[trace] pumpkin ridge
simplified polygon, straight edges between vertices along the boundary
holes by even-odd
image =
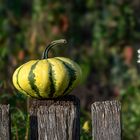
[[[32,97],[28,92],[23,89],[19,83],[18,77],[19,73],[23,66],[21,67],[20,67],[17,73],[16,77],[17,81],[16,80],[17,84],[21,90],[25,92],[28,96]]]
[[[52,68],[52,65],[54,64],[52,64],[48,61],[50,69],[49,73],[50,85],[50,92],[48,96],[51,98],[52,98],[54,93],[55,93],[55,83],[56,79],[54,78],[55,72]]]
[[[62,62],[65,67],[68,71],[69,75],[69,83],[67,87],[65,89],[63,93],[64,95],[66,93],[73,84],[73,83],[76,79],[76,72],[72,67],[71,65],[66,62],[63,62],[65,61],[58,59],[60,58],[54,58]]]
[[[35,80],[36,82],[35,77],[35,73],[32,71],[36,68],[36,64],[37,65],[39,61],[38,61],[32,65],[30,70],[28,78],[30,86],[31,86],[32,90],[34,90],[39,98],[42,98],[42,96],[40,96],[39,90],[37,86],[35,84]]]

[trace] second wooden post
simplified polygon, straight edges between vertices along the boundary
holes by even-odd
[[[107,101],[97,102],[93,103],[91,107],[92,115],[92,128],[93,140],[121,140],[121,109],[121,105],[119,101],[114,100],[112,101]]]

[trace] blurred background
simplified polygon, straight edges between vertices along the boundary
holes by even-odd
[[[81,66],[83,73],[83,78],[81,84],[72,93],[80,98],[81,104],[81,126],[83,126],[86,121],[89,127],[88,131],[83,128],[81,131],[81,140],[91,140],[91,130],[90,105],[95,101],[117,99],[121,101],[122,105],[122,118],[123,140],[140,140],[140,77],[140,69],[137,63],[137,51],[140,47],[140,0],[135,0],[131,1],[127,0],[64,0],[61,1],[57,0],[19,0],[0,0],[0,103],[8,103],[11,105],[12,125],[12,140],[28,140],[29,127],[28,126],[28,117],[26,104],[27,98],[18,93],[18,91],[14,89],[11,78],[15,69],[22,64],[32,59],[39,59],[47,44],[56,39],[66,38],[68,42],[68,47],[56,47],[51,50],[49,54],[50,57],[61,56],[69,57],[75,61]]]

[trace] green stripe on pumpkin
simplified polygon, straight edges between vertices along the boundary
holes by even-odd
[[[52,98],[55,92],[55,82],[56,80],[54,76],[55,74],[55,72],[52,67],[54,65],[52,64],[48,61],[50,69],[49,73],[50,87],[50,92],[48,96],[50,97],[48,98]]]
[[[25,92],[28,96],[32,97],[28,92],[23,89],[19,83],[18,77],[19,73],[23,66],[20,68],[19,69],[16,76],[17,82],[17,84],[21,90]]]
[[[68,91],[73,84],[73,83],[76,79],[76,72],[72,67],[71,65],[66,62],[63,62],[65,61],[58,59],[60,58],[54,58],[62,62],[67,70],[69,74],[69,83],[67,87],[65,89],[63,93],[64,94]]]
[[[42,98],[42,96],[40,96],[39,90],[37,86],[35,84],[35,80],[36,82],[35,77],[35,73],[33,72],[37,65],[39,61],[38,61],[32,65],[30,70],[28,78],[30,86],[31,86],[32,90],[34,90],[35,91],[37,96],[40,98]]]

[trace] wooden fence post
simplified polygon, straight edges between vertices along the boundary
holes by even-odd
[[[10,120],[9,109],[9,105],[0,105],[0,140],[10,140]]]
[[[30,138],[32,140],[79,140],[80,138],[80,104],[79,99],[78,99],[74,96],[70,95],[62,98],[56,99],[55,99],[42,100],[30,99],[29,103],[30,121],[30,133],[31,131]]]
[[[120,116],[121,106],[119,102],[120,101],[113,100],[115,101],[111,101],[97,102],[93,103],[91,107],[92,117],[92,130],[93,140],[121,140],[121,125]]]

